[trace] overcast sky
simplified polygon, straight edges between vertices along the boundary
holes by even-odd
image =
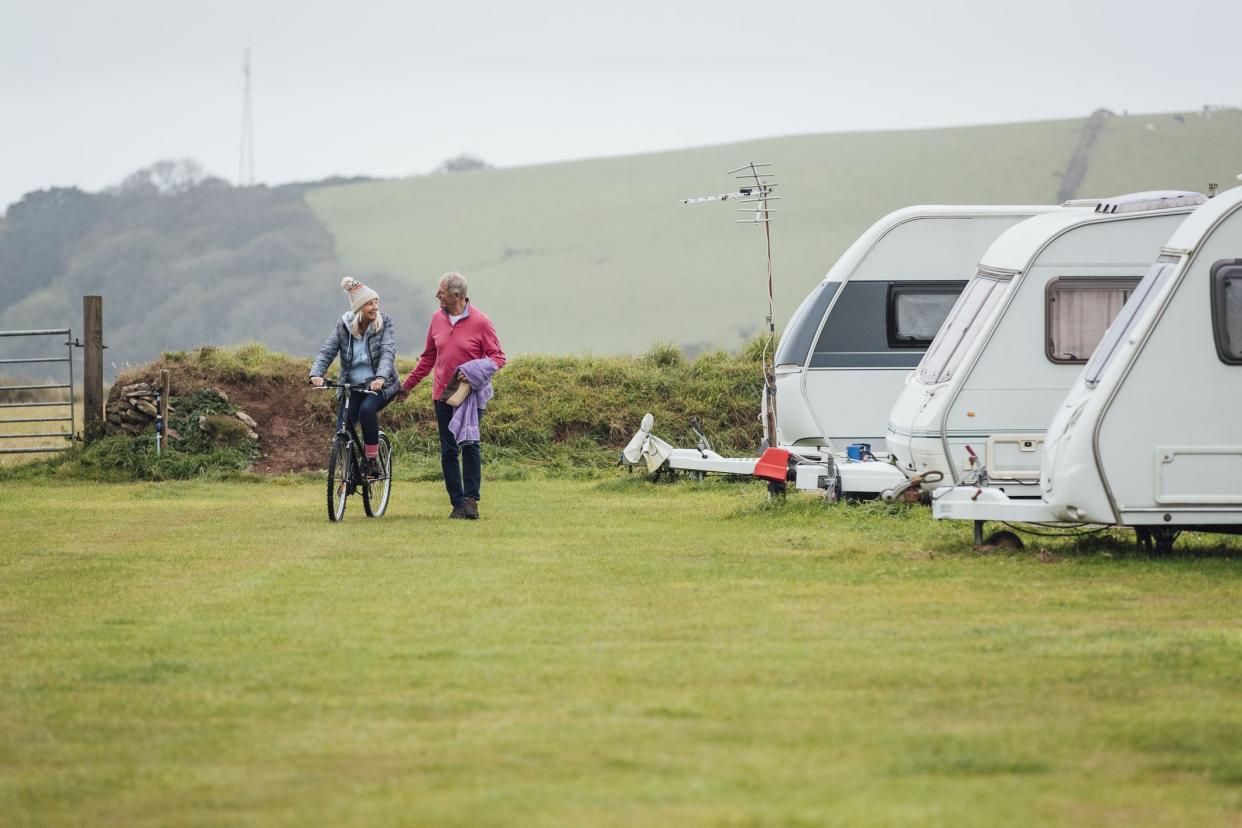
[[[0,209],[30,190],[71,185],[97,190],[160,158],[191,157],[222,178],[237,179],[241,127],[243,50],[251,47],[256,178],[268,184],[340,175],[402,176],[426,172],[448,156],[470,151],[499,166],[641,152],[788,134],[939,126],[1084,116],[1097,107],[1143,112],[1194,110],[1205,104],[1242,105],[1242,70],[1234,55],[1242,23],[1242,3],[1198,0],[1042,0],[1038,2],[890,0],[880,3],[797,2],[528,0],[524,3],[377,2],[112,0],[96,3],[55,0],[0,0]]]

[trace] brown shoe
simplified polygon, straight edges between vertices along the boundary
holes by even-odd
[[[464,501],[463,507],[464,516],[468,519],[476,520],[480,517],[476,499],[467,497]]]
[[[461,504],[454,507],[449,517],[451,519],[469,519],[464,504]]]

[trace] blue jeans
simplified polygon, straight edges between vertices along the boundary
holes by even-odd
[[[357,423],[361,423],[364,445],[377,445],[379,432],[378,413],[392,401],[384,397],[382,393],[370,394],[354,391],[350,391],[348,418],[351,431]],[[341,424],[338,416],[337,427],[338,431]]]
[[[465,498],[480,500],[481,472],[481,458],[480,445],[475,443],[459,447],[448,426],[456,409],[446,403],[434,401],[440,441],[442,469],[445,485],[451,504],[455,507],[462,505]],[[481,424],[484,412],[480,410],[479,415]]]

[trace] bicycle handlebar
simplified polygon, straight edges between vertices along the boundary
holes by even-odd
[[[314,390],[322,390],[330,388],[340,388],[374,395],[378,393],[369,389],[369,383],[353,385],[346,383],[337,383],[324,380],[323,384],[319,386],[314,386]]]

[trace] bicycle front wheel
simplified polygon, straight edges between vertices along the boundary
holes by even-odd
[[[389,501],[392,483],[392,450],[391,443],[387,435],[381,431],[379,437],[378,452],[378,460],[381,471],[381,477],[365,483],[363,487],[363,501],[364,509],[368,517],[381,517],[386,510]]]
[[[352,458],[352,446],[347,437],[339,436],[333,439],[328,463],[327,486],[327,506],[329,521],[338,522],[343,519],[347,503],[347,498],[352,490],[352,473],[354,465]]]

